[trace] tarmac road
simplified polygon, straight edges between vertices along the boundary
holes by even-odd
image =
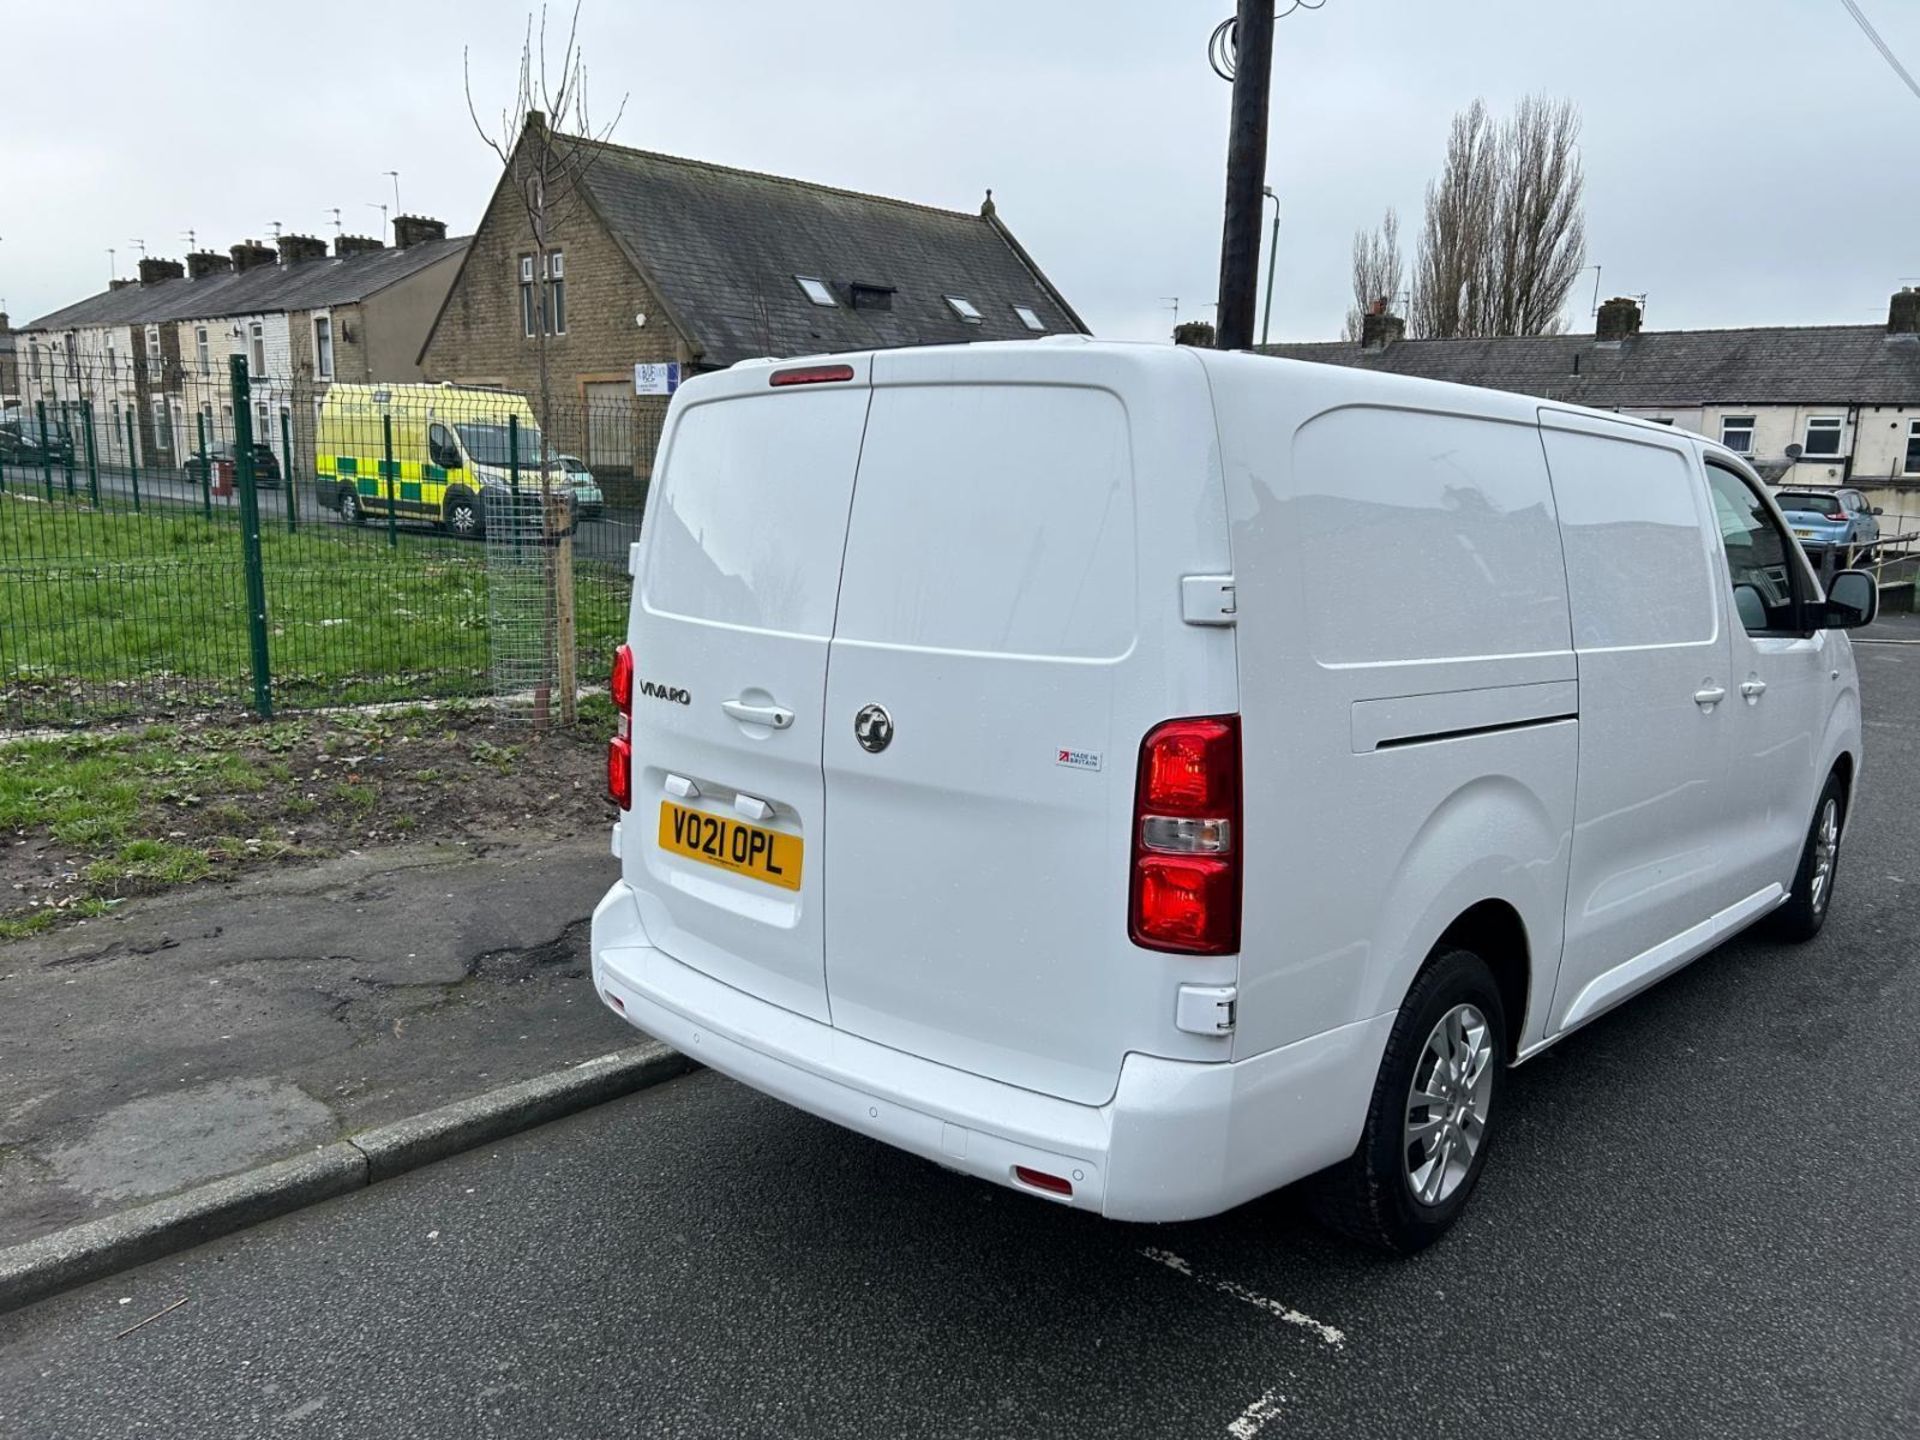
[[[955,1176],[702,1073],[0,1319],[0,1434],[38,1437],[127,1435],[1250,1436],[1912,1436],[1920,1433],[1920,1128],[1914,1121],[1920,1006],[1914,935],[1920,918],[1920,645],[1862,645],[1870,754],[1828,930],[1804,948],[1745,936],[1515,1072],[1504,1135],[1467,1218],[1443,1244],[1415,1261],[1379,1261],[1323,1235],[1281,1194],[1206,1223],[1157,1228],[1109,1224]],[[119,1333],[183,1297],[187,1303],[129,1335]]]

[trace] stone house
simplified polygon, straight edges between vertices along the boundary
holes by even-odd
[[[1595,334],[1407,341],[1402,320],[1379,309],[1364,318],[1361,341],[1265,346],[1261,353],[1470,384],[1611,410],[1705,434],[1749,458],[1764,478],[1777,485],[1859,488],[1887,512],[1882,524],[1888,533],[1920,530],[1920,292],[1905,288],[1892,296],[1885,324],[1643,332],[1639,303],[1619,297],[1601,305]]]
[[[687,374],[757,356],[1085,333],[1086,327],[987,202],[978,214],[963,213],[554,133],[532,112],[418,358],[428,378],[539,394],[541,350],[546,349],[555,449],[581,455],[614,492],[647,474],[666,405],[664,397],[635,397],[634,368],[640,363],[678,362]],[[545,245],[537,245],[524,197],[527,177],[543,168],[549,179]]]

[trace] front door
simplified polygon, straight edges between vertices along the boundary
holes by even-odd
[[[1806,624],[1806,608],[1814,600],[1814,583],[1802,564],[1800,550],[1765,503],[1756,481],[1717,461],[1705,467],[1733,601],[1732,672],[1734,695],[1728,702],[1731,755],[1726,860],[1736,899],[1754,896],[1772,886],[1790,887],[1823,777],[1814,771],[1835,670],[1826,652],[1835,638]]]

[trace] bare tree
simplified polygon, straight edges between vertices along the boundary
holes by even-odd
[[[1580,117],[1571,103],[1542,97],[1525,97],[1508,120],[1495,123],[1480,99],[1453,118],[1442,174],[1426,188],[1424,225],[1415,262],[1409,330],[1414,336],[1439,338],[1550,333],[1558,324],[1558,313],[1584,261],[1583,176],[1577,150]]]
[[[1375,301],[1385,299],[1391,305],[1401,293],[1405,272],[1405,265],[1399,243],[1399,223],[1396,209],[1389,207],[1379,227],[1373,231],[1359,230],[1355,232],[1351,256],[1352,302],[1347,314],[1345,337],[1352,342],[1361,339],[1364,315]]]
[[[548,66],[547,7],[528,17],[513,105],[501,110],[497,127],[491,130],[479,117],[471,85],[470,52],[463,48],[463,76],[470,117],[478,134],[500,161],[506,176],[502,190],[511,194],[524,218],[535,259],[537,408],[540,437],[539,472],[543,517],[555,514],[553,401],[548,342],[554,327],[554,282],[549,256],[585,203],[585,182],[624,112],[628,96],[622,96],[613,119],[596,132],[589,112],[586,64],[578,36],[581,0],[574,1],[565,42],[556,66]],[[554,619],[547,632],[560,638],[556,663],[544,668],[559,684],[562,723],[573,721],[578,697],[573,661],[570,539],[563,533],[560,544],[549,547],[548,591]]]

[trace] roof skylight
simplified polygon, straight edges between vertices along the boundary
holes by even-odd
[[[977,325],[984,322],[980,311],[971,301],[963,297],[948,294],[945,298],[947,304],[953,309],[957,316],[967,323]]]
[[[794,278],[809,300],[815,305],[828,308],[834,307],[837,303],[831,291],[823,281],[814,277],[796,275]]]
[[[1015,304],[1012,308],[1025,328],[1034,332],[1044,332],[1047,326],[1035,310],[1028,306]]]

